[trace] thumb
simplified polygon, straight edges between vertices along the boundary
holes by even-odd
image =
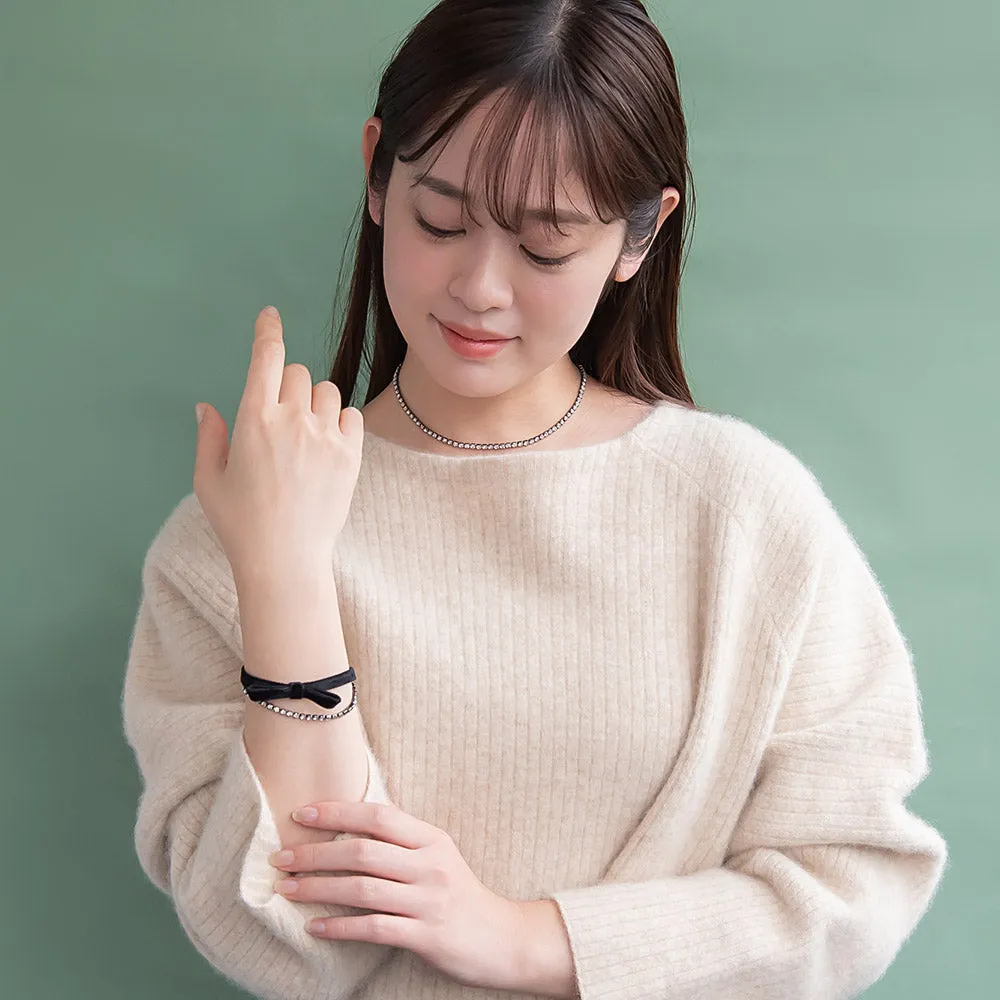
[[[228,431],[225,420],[214,407],[206,403],[197,403],[195,409],[198,422],[195,464],[195,476],[200,479],[204,478],[204,474],[224,469],[229,450]]]

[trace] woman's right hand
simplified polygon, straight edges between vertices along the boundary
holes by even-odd
[[[327,380],[313,386],[310,371],[303,364],[284,365],[285,351],[280,315],[264,310],[257,316],[247,380],[234,425],[231,446],[225,419],[208,403],[198,429],[193,487],[237,578],[327,569],[331,566],[335,540],[345,524],[360,469],[363,438],[363,413],[356,407],[342,408],[339,387]]]

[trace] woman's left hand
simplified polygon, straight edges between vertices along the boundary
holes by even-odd
[[[475,877],[448,833],[388,803],[324,801],[311,804],[319,811],[316,820],[301,819],[297,809],[292,818],[311,828],[370,835],[373,839],[354,837],[295,846],[290,859],[277,864],[277,853],[271,859],[274,866],[292,873],[329,872],[359,873],[296,878],[297,887],[291,892],[276,885],[275,890],[291,901],[339,904],[377,911],[371,914],[324,918],[321,929],[306,928],[317,937],[366,941],[409,949],[460,984],[514,990],[522,950],[525,916],[521,903],[494,893]]]

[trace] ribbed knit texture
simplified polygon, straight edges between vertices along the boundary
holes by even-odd
[[[904,801],[929,771],[919,694],[909,649],[871,567],[809,468],[785,447],[742,419],[662,402],[631,431],[609,442],[568,450],[430,454],[366,434],[360,476],[332,568],[370,752],[370,800],[388,801],[449,832],[473,871],[490,888],[513,899],[555,899],[567,927],[582,1000],[834,1000],[855,997],[882,975],[929,906],[948,860],[945,840]],[[169,895],[192,945],[220,972],[255,995],[276,1000],[416,1000],[534,996],[459,986],[404,948],[312,938],[304,929],[309,916],[364,911],[290,901],[275,893],[268,855],[279,846],[274,819],[241,737],[246,702],[239,681],[243,644],[232,570],[193,492],[180,501],[149,546],[123,690],[123,724],[144,782],[135,830],[137,857],[153,884]]]

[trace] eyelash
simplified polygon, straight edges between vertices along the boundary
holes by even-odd
[[[416,219],[419,226],[432,237],[439,240],[447,239],[453,236],[460,235],[462,231],[450,231],[442,230],[432,226],[417,214]],[[535,263],[540,266],[553,269],[564,266],[571,259],[573,255],[560,258],[541,258],[525,250],[526,255]]]

